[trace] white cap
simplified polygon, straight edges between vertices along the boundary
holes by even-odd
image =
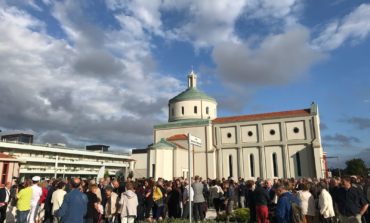
[[[40,176],[34,176],[32,179],[32,181],[37,182],[41,180]]]

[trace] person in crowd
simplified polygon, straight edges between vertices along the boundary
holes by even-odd
[[[195,182],[192,185],[192,187],[194,191],[194,199],[193,203],[194,217],[195,221],[202,221],[205,217],[203,214],[203,205],[205,201],[205,199],[203,195],[203,185],[200,181],[199,175],[194,177]]]
[[[163,179],[161,178],[159,178],[157,182],[156,186],[153,187],[153,201],[154,203],[152,211],[153,215],[153,218],[157,220],[161,220],[164,218],[162,217],[164,210],[165,191],[165,190],[163,186]]]
[[[89,184],[88,187],[87,191],[85,194],[87,197],[88,201],[87,208],[87,212],[85,216],[85,223],[98,223],[99,215],[99,200],[96,194],[96,192],[98,189],[97,185],[95,184]]]
[[[66,193],[65,188],[65,183],[62,181],[57,181],[57,184],[55,185],[57,189],[54,191],[53,191],[51,200],[52,206],[52,214],[54,217],[53,219],[53,223],[59,223],[61,219],[55,216],[54,215],[55,212],[58,211],[62,204]]]
[[[61,218],[61,223],[80,223],[84,222],[84,216],[86,215],[87,209],[88,199],[86,195],[79,190],[79,189],[81,182],[80,178],[73,178],[70,182],[70,187],[72,190],[65,195],[62,205],[55,213],[55,216]]]
[[[138,221],[142,221],[145,220],[145,208],[144,204],[145,200],[144,187],[143,182],[138,180],[139,181],[134,182],[130,181],[134,184],[135,192],[137,196],[138,201],[137,212],[137,216],[136,220]]]
[[[42,191],[42,194],[39,200],[39,207],[37,212],[36,221],[38,223],[42,223],[44,221],[45,215],[45,201],[47,196],[48,190],[48,183],[46,180],[39,184],[39,185]]]
[[[137,211],[138,201],[137,196],[134,190],[134,187],[132,182],[127,182],[126,185],[126,192],[123,192],[120,199],[119,203],[121,206],[121,223],[134,223],[135,219],[137,215]]]
[[[300,202],[298,198],[289,191],[288,190],[290,189],[290,185],[286,182],[285,184],[281,184],[277,187],[277,191],[276,192],[278,197],[279,197],[276,208],[276,217],[277,223],[288,223],[292,222],[292,203],[295,203],[296,205],[300,205]]]
[[[210,198],[212,199],[213,205],[216,211],[216,215],[219,216],[221,208],[221,199],[220,199],[223,195],[223,191],[221,187],[218,185],[217,184],[216,180],[214,180],[211,182],[210,193]]]
[[[27,220],[31,207],[31,200],[33,196],[32,187],[31,189],[32,183],[32,181],[28,179],[24,181],[23,188],[18,188],[17,195],[16,194],[17,200],[17,223],[26,223],[29,221]]]
[[[105,208],[105,213],[106,223],[114,223],[117,217],[119,205],[118,202],[118,195],[114,192],[113,191],[113,187],[109,186],[105,187],[105,192],[106,196],[105,196],[107,200]]]
[[[297,196],[300,200],[301,201],[301,205],[302,213],[305,219],[305,223],[313,223],[316,209],[315,204],[315,200],[313,196],[309,191],[309,189],[307,183],[300,183],[298,187],[299,191],[297,192]]]
[[[339,214],[339,218],[341,223],[349,223],[356,222],[361,223],[362,215],[364,215],[368,208],[368,202],[362,190],[358,189],[359,188],[352,187],[351,178],[349,177],[343,177],[341,182],[343,187],[338,188],[334,196],[334,200],[338,207]]]
[[[180,218],[181,216],[181,209],[180,205],[181,201],[181,191],[179,187],[178,189],[176,182],[173,182],[172,184],[171,182],[168,188],[168,197],[167,201],[168,209],[168,217],[171,218]]]
[[[152,191],[154,186],[154,182],[150,180],[145,180],[144,183],[144,190],[145,198],[144,202],[145,214],[145,219],[150,222],[151,221],[150,214],[151,209],[152,211],[154,201],[153,200],[153,195]]]
[[[249,222],[254,222],[257,220],[256,213],[256,208],[254,192],[255,188],[255,184],[253,180],[248,180],[246,183],[247,192],[246,193],[247,206],[250,210],[250,217]]]
[[[29,223],[35,223],[38,210],[39,206],[39,201],[42,195],[42,190],[40,186],[38,185],[41,178],[38,176],[34,176],[32,179],[33,185],[31,186],[33,194],[32,195],[30,210],[28,218]]]
[[[44,210],[45,208],[45,212],[44,223],[51,223],[55,220],[54,219],[52,208],[53,205],[51,201],[52,200],[52,196],[54,192],[57,188],[56,185],[61,181],[52,179],[52,180],[49,181],[48,190],[48,192],[44,204],[45,202]]]
[[[193,208],[194,195],[194,191],[193,189],[187,179],[186,181],[185,179],[184,184],[183,201],[183,211],[182,218],[185,219],[189,218],[189,208]]]
[[[256,211],[257,219],[258,223],[268,223],[269,221],[269,215],[268,206],[270,198],[268,193],[266,189],[264,187],[264,183],[261,181],[256,187],[253,194],[254,194],[254,202],[256,207]]]
[[[234,201],[235,191],[234,183],[233,179],[230,179],[225,185],[226,192],[225,195],[225,200],[226,212],[229,216],[232,213],[234,205]]]
[[[323,182],[322,181],[319,185],[319,201],[318,205],[320,214],[320,222],[323,223],[330,223],[334,222],[333,217],[334,219],[335,215],[332,198],[330,194],[326,189],[327,185]]]
[[[9,202],[10,204],[11,197],[10,195],[11,185],[12,187],[11,182],[6,182],[8,183],[5,183],[4,187],[0,188],[0,223],[4,223],[4,222],[6,218],[6,213]]]
[[[239,184],[238,190],[239,198],[239,206],[240,208],[244,208],[246,204],[246,198],[245,200],[246,191],[246,189],[247,191],[245,182],[243,178],[241,178]]]

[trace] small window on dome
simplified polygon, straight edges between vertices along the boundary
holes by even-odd
[[[208,116],[209,112],[209,107],[206,107],[206,113]]]
[[[174,108],[171,109],[172,116],[174,116]]]
[[[182,106],[182,115],[184,115],[184,106]]]
[[[194,106],[194,114],[197,114],[197,106]]]

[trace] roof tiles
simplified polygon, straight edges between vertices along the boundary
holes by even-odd
[[[253,121],[267,119],[285,118],[292,117],[305,116],[309,116],[310,114],[310,109],[303,109],[299,110],[295,110],[278,112],[265,113],[259,114],[245,115],[237,116],[223,117],[217,118],[212,121],[214,124],[218,124],[234,122],[249,121]]]

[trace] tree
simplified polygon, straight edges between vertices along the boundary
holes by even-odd
[[[367,176],[368,174],[368,169],[365,163],[362,159],[354,159],[346,161],[346,167],[345,172],[350,175],[356,175]]]

